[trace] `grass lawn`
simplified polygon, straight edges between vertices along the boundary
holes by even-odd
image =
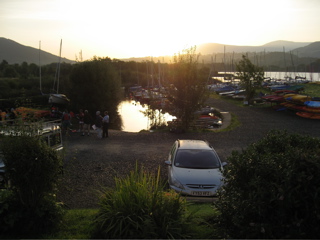
[[[90,239],[93,228],[92,224],[97,213],[99,209],[71,209],[67,210],[60,228],[53,234],[41,236],[46,239]],[[212,238],[212,236],[215,236],[215,229],[207,222],[219,213],[213,208],[211,203],[193,203],[188,206],[188,210],[194,217],[194,223],[192,226],[192,232],[195,232],[192,236],[193,240],[195,238],[199,239],[204,238]]]
[[[92,224],[97,213],[99,209],[72,209],[67,211],[63,218],[62,223],[59,229],[54,234],[43,236],[43,238],[48,239],[91,239],[91,233],[93,228]]]
[[[303,92],[302,93],[302,94],[309,95],[312,97],[320,97],[320,82],[311,82],[313,83],[304,84],[304,88],[305,88]]]

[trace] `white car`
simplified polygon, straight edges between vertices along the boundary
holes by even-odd
[[[214,196],[217,194],[217,190],[223,185],[223,177],[222,172],[226,162],[222,163],[216,151],[210,146],[208,142],[201,140],[176,140],[171,149],[168,160],[165,162],[168,167],[168,181],[171,188],[182,195],[197,196]]]

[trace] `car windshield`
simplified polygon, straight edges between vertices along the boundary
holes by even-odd
[[[208,150],[184,150],[184,149],[178,151],[174,162],[174,166],[182,168],[208,169],[219,168],[220,166],[220,162],[217,156],[214,151]]]

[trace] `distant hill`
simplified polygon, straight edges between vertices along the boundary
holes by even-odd
[[[300,57],[308,58],[320,58],[320,41],[314,42],[297,42],[278,40],[280,41],[275,41],[259,46],[245,46],[227,45],[215,43],[206,43],[197,45],[197,52],[203,56],[203,60],[207,56],[206,62],[210,61],[210,55],[217,54],[230,53],[238,53],[241,57],[240,53],[257,52],[283,52],[284,49],[287,53],[291,51]],[[12,40],[0,37],[0,62],[5,59],[9,64],[13,64],[17,63],[20,64],[23,62],[39,64],[39,49],[38,49],[20,44]],[[58,62],[58,56],[52,54],[41,50],[41,65],[44,65]],[[172,56],[163,56],[159,57],[152,57],[153,61],[168,62],[172,61]],[[143,57],[139,58],[120,59],[124,61],[141,61],[150,60],[150,57]],[[74,63],[74,61],[62,57],[61,62]],[[283,61],[282,56],[280,61]]]
[[[304,47],[310,44],[310,42],[298,42],[284,41],[281,40],[272,42],[259,46],[245,46],[227,45],[215,43],[209,43],[197,45],[197,52],[201,53],[202,55],[218,53],[229,52],[241,53],[252,52],[264,52],[262,51],[271,52],[282,52],[284,48],[286,52],[294,50],[294,49]]]
[[[312,43],[306,46],[295,49],[294,51],[297,52],[299,57],[309,57],[320,58],[320,41],[319,41]]]
[[[14,63],[20,64],[23,62],[27,62],[28,64],[33,63],[39,65],[39,49],[38,49],[20,44],[12,40],[1,37],[0,38],[0,62],[2,62],[2,60],[6,60],[9,64],[16,64]],[[58,56],[52,54],[41,50],[41,54],[40,57],[41,61],[41,65],[46,65],[52,63],[58,62]],[[71,63],[75,62],[65,58],[61,58],[61,62]]]
[[[211,62],[211,56],[216,55],[222,58],[225,51],[228,55],[234,53],[241,57],[241,53],[256,53],[263,52],[270,53],[283,52],[284,49],[286,53],[293,52],[296,56],[307,58],[320,58],[320,42],[297,42],[278,40],[280,41],[275,41],[259,46],[245,46],[227,45],[216,43],[210,43],[200,44],[196,46],[197,53],[201,53],[200,59],[206,62]],[[162,56],[158,57],[152,57],[153,61],[168,62],[172,60],[172,56]],[[129,61],[141,61],[150,60],[150,57],[139,58],[135,58],[123,59]],[[279,61],[283,61],[283,56],[282,53],[280,58]]]

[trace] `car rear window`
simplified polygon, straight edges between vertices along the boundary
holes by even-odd
[[[174,163],[174,166],[183,168],[187,168],[206,169],[219,168],[220,166],[220,162],[217,156],[214,151],[208,150],[179,150],[177,153]]]

